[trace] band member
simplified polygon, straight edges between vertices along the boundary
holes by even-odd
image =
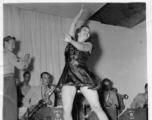
[[[25,71],[27,72],[24,72],[23,77],[24,78],[23,82],[19,82],[17,85],[18,100],[18,107],[21,107],[22,105],[22,101],[23,99],[31,88],[31,85],[30,87],[29,82],[31,78],[31,73],[29,71]]]
[[[97,90],[99,86],[99,82],[100,82],[95,76],[88,68],[86,64],[87,60],[91,54],[92,52],[93,45],[90,39],[91,37],[90,28],[87,26],[83,26],[76,30],[76,26],[78,21],[80,17],[87,9],[83,9],[83,5],[80,11],[73,21],[70,28],[69,33],[64,40],[69,44],[66,46],[65,53],[65,57],[66,63],[64,69],[57,86],[62,87],[62,100],[63,108],[64,120],[72,120],[72,116],[71,113],[74,99],[77,89],[81,89],[80,90],[87,100],[90,105],[97,115],[99,119],[100,120],[108,120],[108,119],[105,113],[101,107],[98,98]]]
[[[116,88],[112,88],[111,91],[115,92],[118,100],[119,105],[118,110],[118,114],[122,112],[125,108],[124,99],[128,99],[128,96],[126,94],[124,95],[119,94],[117,89]]]
[[[54,107],[54,99],[55,97],[53,93],[50,97],[47,97],[48,94],[51,90],[52,89],[47,86],[50,84],[50,74],[47,72],[43,72],[41,75],[41,80],[42,84],[37,86],[32,87],[24,98],[23,101],[24,106],[28,108],[29,111],[32,111],[39,102],[40,100],[44,99],[44,100],[47,105],[46,107],[43,107],[39,109],[36,113],[34,117],[36,119],[44,119],[48,116],[49,116],[51,112],[51,108]],[[26,117],[26,116],[27,115],[23,116]]]
[[[145,87],[145,93],[140,93],[136,95],[138,96],[136,96],[131,104],[131,108],[144,108],[148,106],[148,85],[146,82]]]
[[[27,68],[29,63],[29,59],[30,55],[28,54],[25,55],[24,59],[17,59],[17,58],[13,53],[13,49],[15,48],[15,44],[16,38],[14,37],[9,36],[5,37],[3,42],[4,42],[4,60],[4,66],[3,64],[4,70],[4,81],[3,100],[3,120],[17,120],[17,92],[15,83],[14,74],[14,67],[18,68],[19,69],[25,69]]]
[[[100,98],[100,102],[102,106],[107,107],[117,107],[118,109],[119,106],[117,97],[115,92],[111,91],[112,82],[107,78],[105,78],[102,82],[101,84],[103,85],[101,86],[102,88],[101,92],[99,94]]]
[[[23,81],[20,85],[21,89],[21,92],[25,97],[26,95],[31,88],[31,85],[30,87],[29,82],[31,78],[31,73],[29,71],[25,71],[27,72],[24,72],[23,76],[24,80]]]

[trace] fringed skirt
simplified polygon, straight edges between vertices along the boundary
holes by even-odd
[[[98,88],[100,84],[100,82],[94,74],[90,71],[86,65],[87,64],[78,64],[80,63],[74,64],[70,63],[66,63],[65,67],[64,68],[61,76],[58,83],[58,87],[61,87],[65,85],[74,86],[79,89],[81,87],[88,86],[89,89],[98,89]]]

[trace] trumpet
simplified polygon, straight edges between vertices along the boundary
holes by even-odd
[[[122,95],[123,94],[118,94],[120,98],[121,97],[123,99],[128,99],[130,97],[126,94]]]

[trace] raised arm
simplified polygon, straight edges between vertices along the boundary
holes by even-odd
[[[82,7],[79,13],[77,14],[72,23],[69,31],[69,35],[75,38],[75,34],[76,26],[78,22],[78,21],[81,16],[87,9],[84,9],[82,4]]]
[[[76,17],[74,19],[72,23],[70,28],[69,33],[65,38],[64,41],[69,42],[70,43],[78,49],[78,50],[82,51],[86,51],[89,52],[87,51],[91,52],[92,48],[92,43],[88,42],[83,43],[77,42],[73,40],[72,39],[71,37],[75,38],[75,34],[76,26],[80,17],[87,9],[84,9],[82,4],[82,7],[80,11]]]
[[[71,36],[67,35],[65,39],[65,41],[70,43],[79,50],[82,51],[91,52],[92,51],[92,47],[93,47],[92,43],[88,42],[83,43],[77,42],[71,39]]]

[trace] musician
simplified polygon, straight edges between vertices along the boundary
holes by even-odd
[[[43,72],[41,75],[41,80],[42,84],[41,85],[32,87],[27,94],[23,100],[23,102],[24,106],[28,108],[29,111],[32,111],[36,105],[37,105],[40,100],[44,99],[44,101],[46,102],[47,106],[38,110],[35,115],[35,118],[38,119],[43,119],[50,115],[51,111],[51,108],[54,107],[54,99],[55,97],[53,93],[48,99],[47,96],[47,95],[51,90],[52,89],[48,87],[48,86],[50,82],[50,77],[51,75],[47,72]],[[46,99],[45,99],[43,98],[47,98]]]
[[[138,109],[143,108],[144,108],[148,106],[148,85],[146,82],[145,87],[145,93],[140,93],[136,95],[138,96],[136,96],[131,104],[131,108],[140,108]]]
[[[118,109],[119,106],[117,97],[115,92],[111,91],[112,82],[107,78],[106,78],[102,81],[101,86],[102,87],[100,92],[99,93],[99,97],[101,105],[105,107],[117,107]]]
[[[18,107],[22,107],[23,103],[22,105],[22,101],[23,99],[31,88],[31,85],[30,87],[29,82],[31,77],[31,73],[29,71],[25,71],[27,72],[24,72],[23,77],[24,78],[23,82],[19,82],[18,80],[17,89],[17,91],[18,95],[17,93],[18,99]]]
[[[27,72],[24,72],[23,76],[24,80],[23,81],[20,85],[22,95],[26,96],[26,95],[31,88],[30,84],[29,83],[29,82],[31,78],[31,73],[29,71],[25,71]]]
[[[125,105],[123,99],[124,101],[125,95],[123,95],[119,94],[117,89],[115,88],[110,89],[117,94],[116,95],[118,100],[119,107],[118,108],[118,113],[120,113],[125,109]]]

